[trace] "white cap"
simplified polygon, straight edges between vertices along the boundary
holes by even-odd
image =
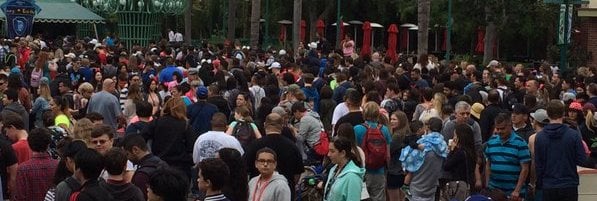
[[[278,62],[273,62],[269,68],[270,69],[276,68],[280,69],[281,68],[281,64]]]
[[[278,55],[286,55],[287,52],[283,49],[279,51]]]
[[[315,49],[317,48],[317,43],[313,42],[311,42],[311,44],[310,42],[308,46],[310,47],[308,48]]]

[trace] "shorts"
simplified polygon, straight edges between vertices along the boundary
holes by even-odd
[[[388,174],[387,177],[386,184],[388,189],[396,189],[400,188],[404,185],[405,175],[403,174],[398,175]]]

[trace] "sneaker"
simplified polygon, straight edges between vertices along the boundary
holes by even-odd
[[[409,185],[403,185],[401,188],[401,189],[404,193],[406,198],[409,200],[411,200],[412,196],[412,194],[411,194]]]

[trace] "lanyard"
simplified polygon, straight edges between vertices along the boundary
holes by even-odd
[[[336,181],[337,178],[347,164],[346,164],[341,168],[336,170],[336,171],[333,177],[332,177],[327,185],[325,192],[325,199],[328,199],[328,196],[331,190],[331,188]]]
[[[263,194],[263,191],[266,189],[270,182],[268,181],[265,182],[265,185],[262,185],[263,182],[259,181],[262,178],[259,178],[257,182],[257,184],[254,190],[254,192],[253,201],[260,201]],[[258,191],[259,189],[259,193]]]

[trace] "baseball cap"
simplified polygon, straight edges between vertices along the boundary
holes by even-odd
[[[208,95],[208,89],[204,86],[199,86],[197,89],[196,94],[198,99],[206,99]]]
[[[544,109],[539,109],[529,115],[536,121],[544,125],[549,123],[549,119],[547,113],[548,112]]]
[[[500,64],[497,60],[493,60],[491,61],[490,61],[487,67],[487,68],[497,66]]]
[[[188,71],[188,75],[194,75],[198,74],[198,70],[195,68],[190,68]]]
[[[280,69],[281,68],[281,64],[278,62],[274,62],[270,65],[269,69],[277,68]]]

